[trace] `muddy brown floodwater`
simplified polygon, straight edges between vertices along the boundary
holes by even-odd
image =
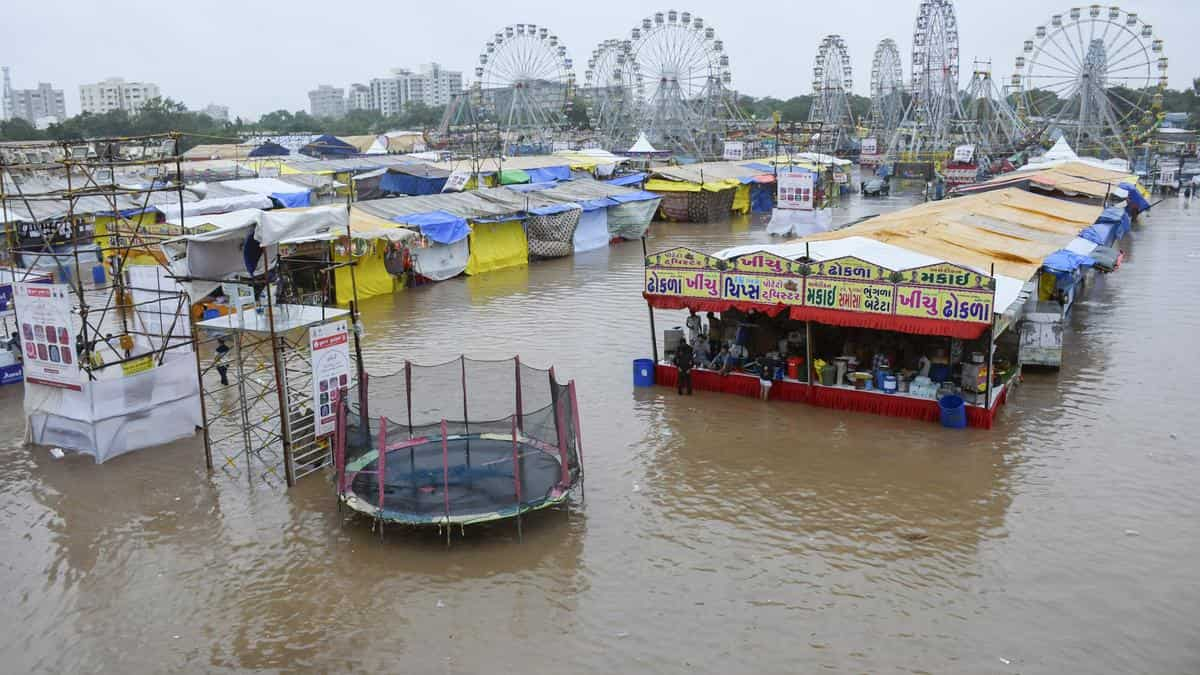
[[[442,540],[392,531],[381,542],[366,522],[339,515],[328,479],[314,475],[289,492],[260,489],[205,471],[199,439],[124,456],[98,467],[79,455],[56,462],[45,449],[22,446],[21,387],[0,390],[0,654],[3,672],[354,671],[428,673],[766,673],[840,671],[1200,673],[1200,388],[1200,200],[1188,211],[1173,199],[1161,205],[1126,242],[1129,261],[1074,309],[1062,372],[1028,374],[991,431],[946,432],[936,425],[704,393],[683,400],[667,389],[633,390],[630,360],[650,353],[646,306],[641,298],[641,248],[637,243],[475,278],[459,279],[364,303],[369,368],[392,373],[404,357],[430,364],[458,355],[521,357],[578,380],[587,472],[586,501],[527,521],[522,543],[511,525],[471,529],[448,550]],[[768,240],[761,224],[737,221],[716,225],[654,224],[650,249],[687,245],[705,250]],[[908,204],[897,196],[884,202],[852,203],[839,220]]]

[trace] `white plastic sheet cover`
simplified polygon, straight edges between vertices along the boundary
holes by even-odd
[[[310,237],[320,238],[335,229],[345,231],[348,220],[348,211],[344,205],[330,205],[298,210],[282,210],[261,212],[255,238],[264,246],[271,246],[286,240],[295,241]]]
[[[27,440],[39,444],[60,446],[93,456],[98,464],[131,451],[165,444],[178,439],[192,436],[202,423],[199,389],[194,357],[190,354],[169,355],[162,365],[138,374],[86,383],[80,392],[26,384],[25,411],[28,419]]]
[[[183,295],[185,289],[170,276],[170,272],[158,265],[132,265],[125,268],[134,303],[134,317],[142,334],[137,338],[147,349],[156,350],[163,348],[164,343],[171,346],[191,343],[190,321],[188,315],[189,302]],[[190,351],[189,347],[178,347],[182,351]]]
[[[616,206],[609,207],[607,216],[609,233],[613,237],[620,237],[628,240],[639,239],[645,234],[661,202],[661,198],[620,204]]]
[[[176,224],[184,224],[190,227],[196,225],[203,224],[193,220],[198,217],[208,215],[223,214],[248,209],[272,209],[272,203],[269,197],[263,195],[247,193],[243,196],[223,197],[183,203],[181,211],[180,205],[176,203],[158,204],[154,207],[164,214],[166,222]]]
[[[599,208],[588,211],[584,211],[581,215],[573,237],[573,248],[575,254],[600,249],[608,246],[610,239],[608,224],[608,208]]]
[[[465,271],[469,257],[469,239],[465,238],[455,243],[448,245],[434,244],[427,248],[412,248],[412,257],[415,271],[422,276],[434,281],[442,281],[457,276]]]
[[[767,226],[767,233],[774,236],[802,236],[818,232],[823,232],[832,229],[832,212],[828,209],[811,211],[780,209],[773,209],[772,217]]]

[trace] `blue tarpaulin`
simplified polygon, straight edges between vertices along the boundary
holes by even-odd
[[[413,196],[440,194],[447,181],[447,177],[420,176],[409,174],[389,171],[380,177],[380,188],[383,192]]]
[[[558,184],[550,180],[550,182],[539,182],[533,183],[508,185],[504,186],[508,189],[522,193],[534,191],[539,191],[552,189]]]
[[[525,170],[529,177],[531,182],[535,183],[553,181],[567,181],[571,180],[571,172],[569,166],[564,165],[538,168]]]
[[[1120,188],[1125,190],[1128,194],[1128,200],[1130,204],[1137,208],[1139,212],[1150,210],[1151,205],[1134,185],[1124,182],[1119,184]]]
[[[583,209],[583,210],[588,212],[617,205],[619,203],[609,198],[600,198],[598,199],[591,199],[578,202]]]
[[[640,185],[644,183],[647,178],[647,173],[636,173],[623,176],[606,181],[608,183],[613,185],[622,186]]]
[[[310,205],[310,191],[302,191],[304,192],[284,193],[275,192],[270,194],[271,198],[281,203],[284,208],[306,207]]]
[[[437,243],[449,245],[465,239],[471,232],[466,219],[444,211],[435,211],[398,216],[394,216],[391,220],[398,223],[418,226],[422,234]]]
[[[312,157],[347,157],[359,154],[358,150],[355,146],[351,145],[332,135],[326,134],[320,136],[301,148],[299,152]]]
[[[1046,258],[1043,263],[1043,267],[1057,276],[1071,275],[1078,269],[1082,267],[1091,267],[1096,263],[1092,257],[1078,254],[1062,248]]]
[[[252,158],[274,156],[286,156],[291,153],[288,149],[272,141],[268,141],[248,152],[247,157]]]
[[[572,203],[558,203],[530,209],[529,213],[540,216],[551,215],[579,209],[579,205]]]
[[[742,167],[765,173],[774,173],[774,166],[765,163],[755,162],[741,164]]]
[[[633,193],[612,195],[610,198],[619,204],[657,199],[662,196],[653,192],[641,191]]]
[[[774,186],[771,184],[756,184],[751,186],[750,200],[751,204],[751,211],[754,213],[771,213],[774,207]]]

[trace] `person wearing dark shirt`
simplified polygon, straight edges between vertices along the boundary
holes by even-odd
[[[681,343],[677,349],[674,356],[673,363],[678,370],[677,389],[679,395],[683,395],[685,387],[688,395],[693,395],[691,376],[691,372],[694,364],[694,354],[691,346],[686,343]]]
[[[225,362],[226,356],[231,349],[225,342],[225,338],[218,338],[218,344],[215,350],[215,355],[214,362],[220,378],[220,381],[223,386],[228,386],[229,382],[227,378],[228,365]]]

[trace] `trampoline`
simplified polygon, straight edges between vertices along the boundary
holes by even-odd
[[[582,483],[581,439],[574,383],[558,384],[552,371],[527,367],[518,360],[478,361],[461,358],[435,367],[406,363],[402,372],[386,377],[368,376],[363,387],[347,392],[339,409],[335,448],[339,499],[350,509],[384,522],[418,526],[468,525],[511,518],[566,502],[573,488]]]

